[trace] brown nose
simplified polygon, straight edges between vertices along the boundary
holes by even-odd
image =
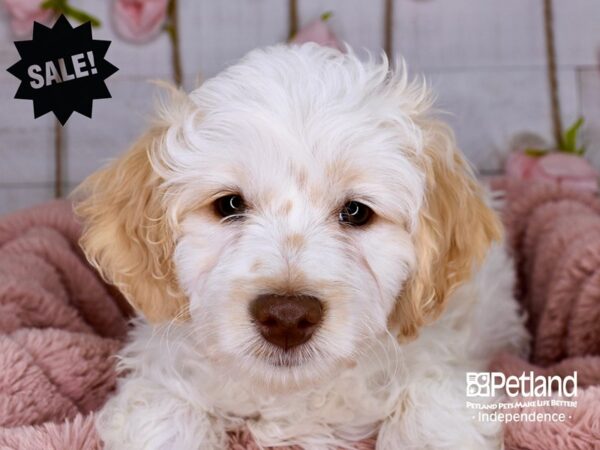
[[[271,343],[286,350],[302,344],[309,340],[321,321],[323,314],[323,308],[321,302],[315,297],[302,295],[298,296],[283,296],[268,294],[258,296],[251,304],[250,311],[263,337]]]

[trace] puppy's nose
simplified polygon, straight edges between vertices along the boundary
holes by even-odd
[[[296,296],[283,296],[268,294],[259,296],[251,303],[250,311],[263,337],[271,343],[286,350],[302,344],[309,340],[320,323],[323,316],[323,305],[316,297],[302,295]]]

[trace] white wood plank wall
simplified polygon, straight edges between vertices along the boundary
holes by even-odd
[[[482,173],[496,173],[502,169],[511,136],[520,131],[534,131],[551,139],[550,110],[546,75],[542,0],[393,0],[392,52],[405,58],[412,73],[423,73],[438,95],[438,107],[448,112],[447,118],[455,129],[461,148]],[[107,81],[113,98],[94,102],[93,120],[74,114],[63,130],[63,180],[66,193],[87,175],[109,159],[122,152],[141,131],[151,110],[154,88],[147,79],[169,79],[171,75],[171,48],[166,33],[145,46],[129,45],[116,37],[110,25],[108,2],[93,0],[70,0],[103,20],[103,26],[93,31],[95,37],[113,41],[106,57],[121,69]],[[215,74],[251,49],[285,40],[289,32],[291,0],[179,0],[181,44],[185,88],[190,89],[200,80]],[[33,120],[31,102],[12,99],[19,82],[5,71],[0,69],[0,214],[52,198],[54,190],[54,121],[51,116]],[[588,157],[600,168],[600,0],[554,0],[556,41],[563,120],[565,126],[582,114],[586,117],[585,136],[589,143]],[[386,0],[297,0],[297,15],[300,26],[313,20],[326,10],[334,13],[330,23],[335,32],[354,47],[378,54],[384,48]],[[6,69],[17,60],[5,12],[0,12],[0,65]]]

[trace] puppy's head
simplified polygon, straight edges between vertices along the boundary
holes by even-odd
[[[81,246],[107,279],[116,284],[147,319],[158,324],[176,320],[193,330],[188,339],[198,339],[214,360],[239,366],[242,370],[273,381],[319,377],[360,353],[366,341],[391,330],[403,339],[415,336],[419,327],[438,314],[454,288],[464,281],[499,233],[498,221],[481,199],[480,192],[447,127],[429,116],[430,100],[421,85],[409,83],[403,71],[391,71],[386,61],[361,63],[355,56],[308,44],[294,48],[281,46],[255,52],[187,96],[177,92],[170,106],[162,108],[160,121],[123,157],[91,177],[82,186],[87,196],[77,207],[86,224]]]

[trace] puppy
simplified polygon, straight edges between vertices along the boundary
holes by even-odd
[[[137,319],[129,343],[121,353],[119,367],[127,374],[98,417],[97,428],[108,449],[226,449],[229,432],[246,428],[260,446],[298,445],[310,450],[353,448],[360,439],[377,437],[377,449],[480,449],[501,447],[501,425],[477,421],[466,407],[465,371],[485,370],[494,352],[522,349],[527,338],[514,300],[512,267],[499,242],[502,228],[457,147],[450,129],[431,115],[431,97],[420,82],[409,82],[404,68],[391,68],[387,60],[362,62],[353,54],[308,44],[299,47],[277,46],[253,52],[188,95],[175,91],[159,110],[157,121],[128,153],[84,182],[77,210],[86,224],[81,243],[87,256],[109,282],[116,284],[143,318]]]

